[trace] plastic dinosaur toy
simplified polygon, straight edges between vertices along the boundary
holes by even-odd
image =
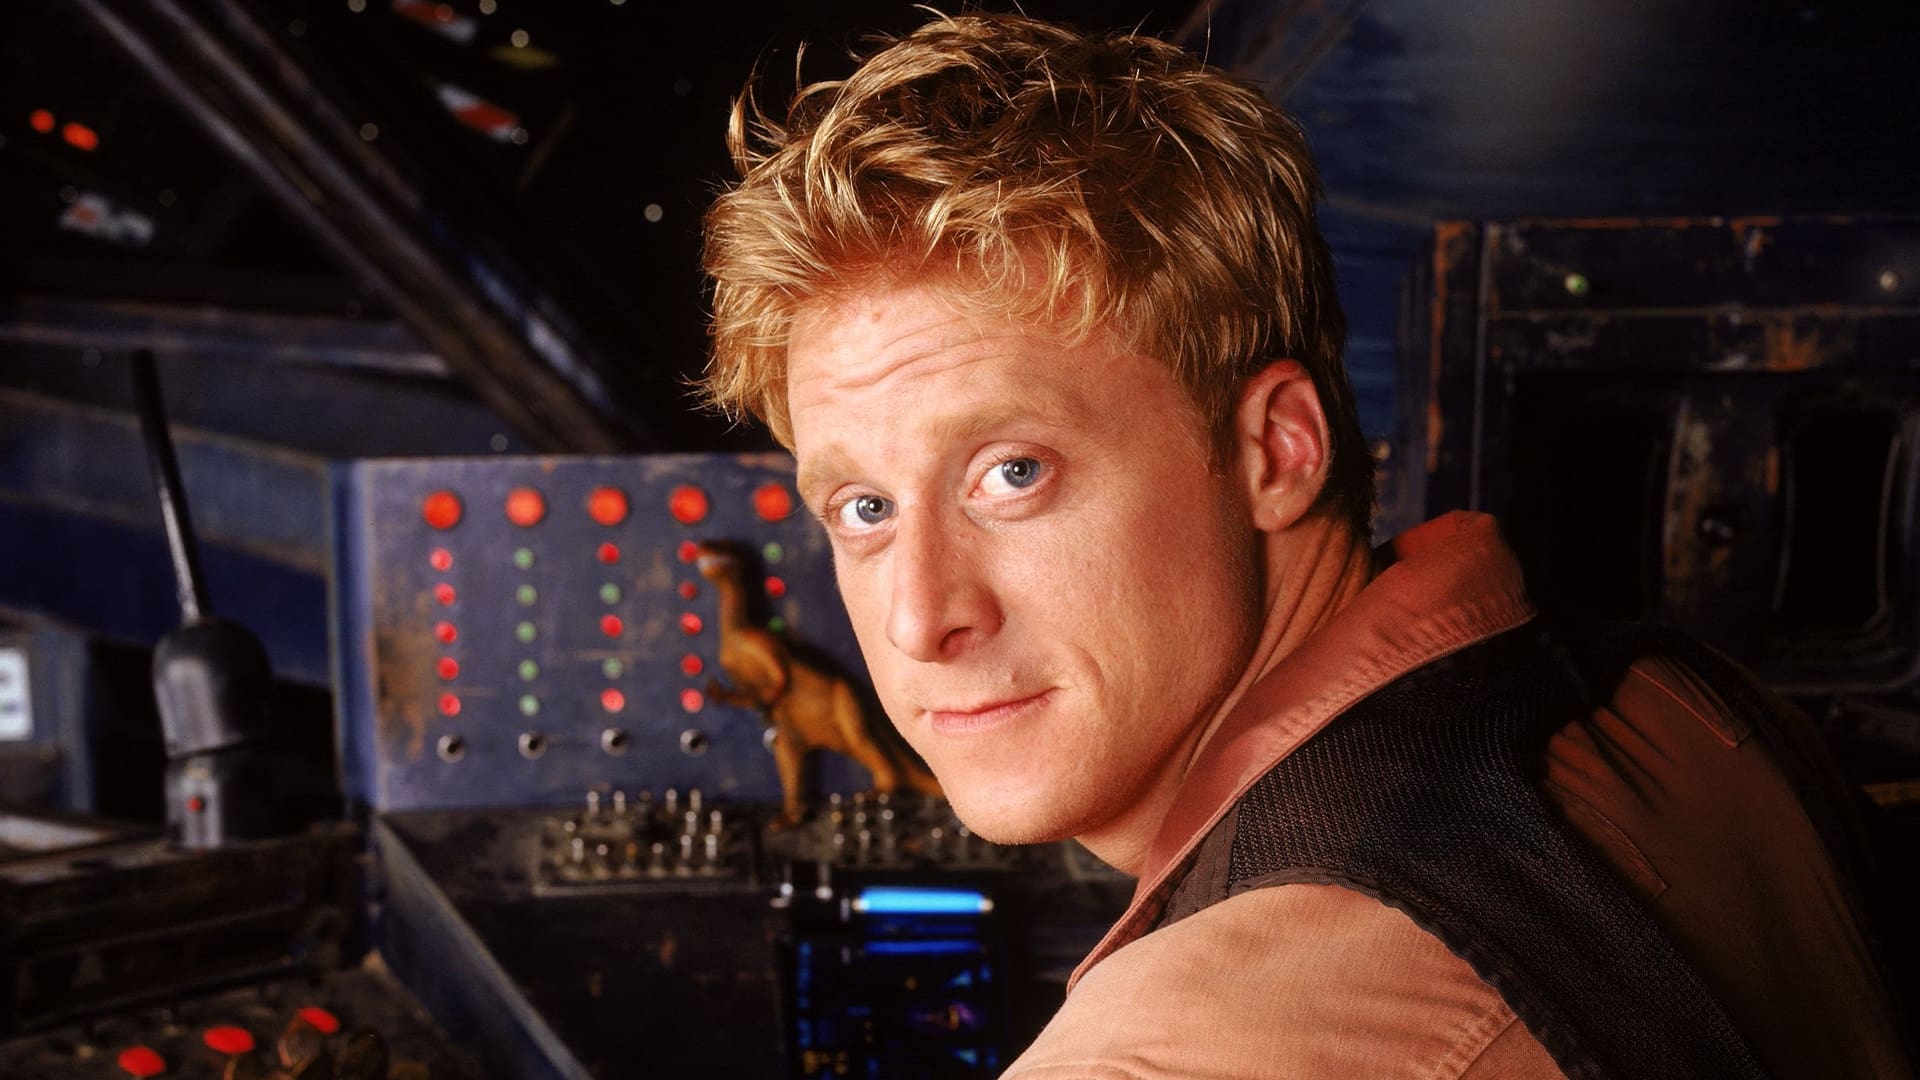
[[[707,696],[718,702],[757,709],[776,734],[773,750],[783,793],[782,824],[792,826],[804,820],[806,801],[804,766],[810,752],[820,748],[844,754],[868,769],[876,792],[892,793],[904,783],[922,794],[937,798],[942,793],[934,776],[912,762],[898,762],[867,726],[860,700],[848,680],[796,657],[779,637],[749,621],[744,569],[739,558],[723,544],[700,544],[696,568],[715,587],[719,601],[719,665],[731,685],[709,682]]]

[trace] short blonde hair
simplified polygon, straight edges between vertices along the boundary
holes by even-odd
[[[1341,360],[1346,331],[1330,257],[1314,219],[1320,184],[1302,130],[1259,92],[1164,41],[1138,34],[1091,36],[1022,16],[973,14],[935,19],[903,39],[884,39],[848,79],[802,84],[779,120],[757,107],[750,88],[735,102],[728,143],[743,179],[720,195],[706,217],[705,268],[713,279],[713,353],[702,385],[706,398],[730,415],[757,414],[784,445],[792,445],[785,386],[787,334],[799,307],[866,284],[943,277],[966,283],[977,302],[1009,318],[1042,321],[1072,336],[1114,326],[1132,347],[1167,364],[1225,448],[1242,382],[1276,358],[1293,357],[1311,373],[1332,431],[1333,461],[1324,494],[1366,533],[1373,503],[1373,471]]]

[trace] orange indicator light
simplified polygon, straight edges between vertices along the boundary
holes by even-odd
[[[618,713],[624,709],[626,702],[624,695],[619,689],[610,687],[602,690],[600,697],[601,704],[604,710],[609,713]]]
[[[613,526],[621,523],[627,518],[629,511],[629,503],[627,497],[620,489],[609,486],[594,488],[587,498],[587,509],[590,517],[596,522],[604,526]]]
[[[601,563],[611,565],[619,562],[621,555],[619,548],[613,543],[607,542],[599,545],[595,555]]]
[[[460,669],[458,661],[451,657],[440,657],[436,663],[436,673],[443,681],[451,681],[458,677]]]
[[[37,109],[30,113],[29,121],[34,130],[42,134],[50,134],[55,128],[55,119],[52,113],[44,109]]]
[[[703,622],[697,614],[689,612],[680,616],[680,626],[683,632],[689,636],[699,635],[703,627]]]
[[[699,675],[704,670],[704,663],[698,655],[688,654],[681,659],[680,666],[684,674],[690,677]]]
[[[442,572],[450,570],[454,562],[452,553],[447,548],[436,548],[430,554],[429,562],[434,570]]]
[[[449,491],[442,490],[432,493],[423,500],[422,509],[423,518],[429,526],[437,530],[451,529],[460,522],[463,516],[463,505],[458,496]]]
[[[443,693],[438,700],[438,708],[441,714],[450,717],[458,715],[461,710],[461,700],[457,695],[450,693]]]
[[[537,489],[521,487],[510,490],[505,503],[505,514],[510,522],[521,527],[530,527],[542,521],[546,514],[546,502],[543,495]]]
[[[618,638],[622,634],[624,627],[623,621],[616,615],[609,614],[601,617],[600,626],[602,633],[609,638]]]
[[[434,625],[434,637],[443,645],[453,644],[458,638],[457,628],[449,621],[440,621]]]
[[[680,700],[683,710],[689,713],[695,713],[700,711],[704,705],[704,695],[697,689],[686,689],[681,692]]]
[[[767,482],[753,492],[752,501],[755,513],[765,521],[774,522],[784,519],[793,512],[793,498],[784,486],[775,482]]]
[[[696,524],[705,519],[710,509],[707,496],[700,488],[690,485],[681,485],[672,490],[669,497],[669,512],[679,522],[686,525]]]
[[[783,597],[787,591],[786,583],[780,577],[770,576],[765,579],[764,587],[768,597],[775,599]]]

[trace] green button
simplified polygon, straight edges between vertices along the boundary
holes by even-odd
[[[763,555],[766,562],[770,564],[780,563],[784,557],[784,550],[781,544],[770,541],[763,548]]]
[[[537,678],[540,670],[538,665],[533,659],[524,659],[518,666],[518,674],[523,681],[531,681]]]
[[[524,606],[532,606],[538,601],[538,591],[533,585],[523,584],[516,591],[516,597],[519,603]]]
[[[516,638],[522,643],[531,643],[537,636],[537,629],[532,622],[524,621],[517,624],[515,631]]]
[[[529,569],[534,565],[535,559],[534,554],[530,548],[521,547],[514,552],[512,558],[516,567],[523,570]]]
[[[617,679],[623,674],[624,668],[622,662],[616,658],[609,658],[603,661],[602,668],[604,676],[609,679]]]
[[[532,695],[525,695],[520,698],[519,704],[520,710],[525,716],[532,716],[538,714],[540,707],[540,701]]]
[[[606,583],[601,586],[599,594],[602,600],[609,605],[618,603],[621,598],[621,592],[618,586],[612,583]]]
[[[779,616],[773,616],[768,619],[767,627],[770,632],[777,634],[782,634],[786,632],[787,626],[786,620]]]

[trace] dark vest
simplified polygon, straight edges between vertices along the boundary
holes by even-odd
[[[1803,761],[1804,742],[1770,699],[1729,662],[1678,635],[1649,628],[1622,629],[1581,647],[1579,665],[1535,627],[1522,627],[1438,661],[1393,682],[1345,712],[1269,771],[1203,841],[1162,916],[1162,926],[1248,889],[1292,883],[1336,884],[1377,897],[1440,939],[1491,985],[1570,1078],[1753,1078],[1763,1074],[1751,1051],[1695,971],[1600,857],[1565,826],[1539,791],[1547,741],[1555,731],[1594,708],[1590,685],[1612,691],[1633,659],[1655,653],[1685,662],[1766,739],[1825,837],[1855,834],[1831,776],[1818,774],[1818,756]],[[1839,852],[1843,880],[1854,869]]]

